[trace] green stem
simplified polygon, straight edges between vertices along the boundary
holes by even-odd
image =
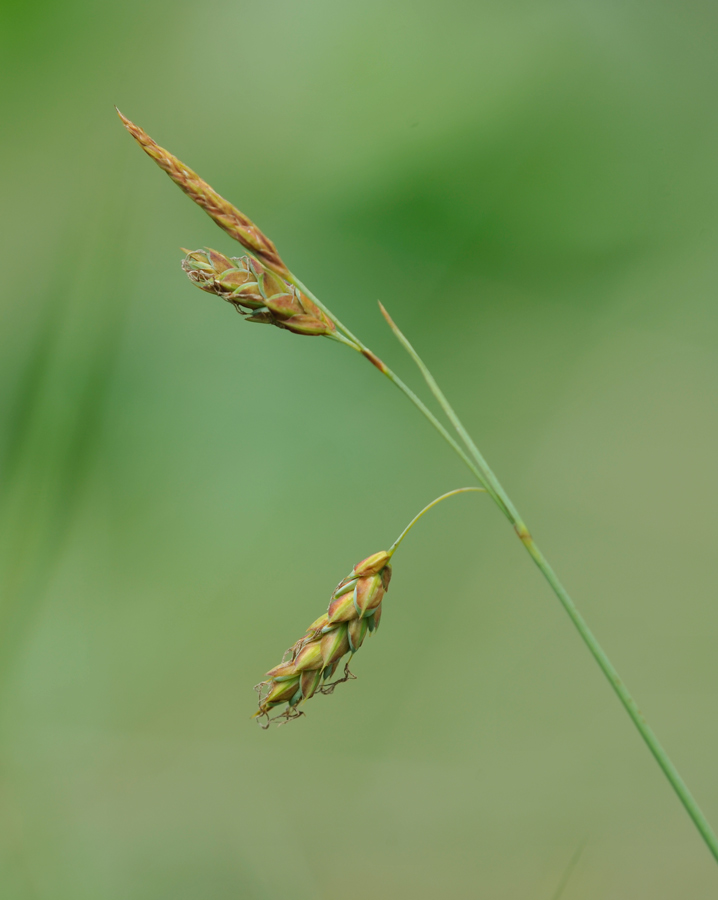
[[[655,734],[644,718],[631,694],[549,563],[535,542],[502,486],[486,462],[426,366],[408,340],[398,328],[380,303],[383,313],[393,331],[418,366],[432,392],[465,444],[475,463],[482,473],[482,481],[511,522],[518,536],[555,593],[588,648],[606,677],[703,838],[714,858],[718,861],[718,839],[690,791]]]
[[[344,334],[348,340],[341,335],[334,334],[330,337],[350,346],[364,356],[396,386],[400,389],[421,412],[483,485],[483,481],[481,473],[461,447],[434,415],[410,388],[364,344],[344,326],[332,312],[300,281],[292,273],[285,279],[290,281],[312,300],[334,323]]]
[[[514,525],[520,521],[518,513],[491,469],[466,430],[428,369],[407,339],[395,324],[382,304],[378,303],[381,311],[395,335],[402,344],[419,368],[429,387],[474,459],[482,474],[483,480],[495,502]]]
[[[713,856],[718,862],[718,839],[690,791],[655,734],[641,713],[634,699],[619,676],[615,668],[530,534],[520,515],[421,358],[381,305],[382,312],[393,331],[419,368],[430,389],[468,450],[468,456],[420,399],[365,345],[354,335],[294,275],[288,278],[324,311],[351,342],[356,350],[365,356],[410,399],[460,457],[510,521],[519,538],[551,587],[673,788]]]
[[[459,489],[455,489],[436,498],[419,512],[406,527],[388,551],[389,556],[392,556],[407,534],[418,521],[425,514],[432,508],[444,500],[455,495],[467,492],[486,492],[485,488],[469,487]]]

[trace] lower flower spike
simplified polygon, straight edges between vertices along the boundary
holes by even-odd
[[[327,613],[315,620],[304,635],[285,653],[283,661],[268,672],[265,680],[256,686],[259,697],[258,709],[254,714],[265,728],[273,721],[285,722],[303,715],[300,705],[316,693],[331,694],[336,685],[355,677],[349,670],[348,659],[361,648],[367,634],[376,630],[381,613],[381,604],[391,577],[390,554],[384,550],[358,563],[347,578],[343,579],[332,594]],[[336,681],[330,681],[345,656],[344,675]],[[269,712],[280,706],[285,708],[271,717]]]
[[[327,611],[311,624],[303,637],[285,652],[282,662],[270,670],[263,681],[255,687],[259,696],[258,708],[253,717],[259,719],[265,729],[272,721],[279,720],[279,724],[305,714],[298,707],[316,693],[329,694],[341,683],[354,678],[349,669],[349,660],[362,646],[367,635],[377,632],[382,614],[382,602],[388,589],[392,573],[390,562],[395,551],[415,524],[432,508],[449,497],[470,491],[484,492],[483,488],[470,487],[453,490],[433,500],[409,523],[388,551],[380,551],[359,562],[333,591]],[[229,262],[212,250],[189,254],[198,273],[213,272],[214,284],[221,280],[232,286],[241,279],[234,270],[228,271]],[[331,681],[338,667],[347,656],[342,677]],[[277,715],[269,716],[270,711],[279,706],[285,706]],[[285,302],[282,298],[276,304],[278,308]]]

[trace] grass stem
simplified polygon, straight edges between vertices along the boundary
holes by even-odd
[[[718,839],[701,809],[654,732],[645,719],[633,697],[546,558],[542,553],[503,487],[491,469],[426,365],[380,303],[381,310],[394,334],[407,351],[419,369],[432,393],[466,447],[465,452],[418,396],[357,337],[349,331],[311,291],[290,273],[289,279],[327,314],[357,351],[366,357],[397,387],[407,396],[459,456],[511,523],[518,537],[554,592],[587,647],[596,661],[705,842],[714,858],[718,861]]]
[[[654,732],[645,719],[633,697],[546,558],[539,548],[498,479],[486,462],[425,364],[408,340],[399,329],[381,304],[379,305],[392,330],[419,368],[433,394],[456,430],[483,476],[482,481],[512,524],[520,540],[551,587],[591,653],[601,669],[707,845],[714,858],[718,861],[718,839],[689,789]]]
[[[290,273],[287,279],[297,287],[313,301],[335,324],[342,331],[346,338],[339,335],[332,336],[333,339],[349,345],[355,350],[363,355],[397,387],[403,392],[451,447],[475,476],[483,484],[481,473],[467,454],[417,395],[356,336],[351,333],[338,319],[303,283]]]

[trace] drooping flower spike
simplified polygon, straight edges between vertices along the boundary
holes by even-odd
[[[482,488],[471,487],[454,490],[435,499],[414,518],[388,551],[380,551],[359,562],[333,591],[327,611],[310,625],[305,634],[285,652],[282,662],[267,672],[266,678],[255,687],[259,695],[258,709],[254,714],[265,729],[272,721],[285,722],[303,715],[300,705],[316,693],[329,694],[337,685],[355,677],[349,669],[349,660],[360,649],[367,635],[377,631],[382,615],[382,602],[388,589],[392,573],[390,560],[403,539],[416,522],[431,508],[448,497],[465,492],[483,492]],[[337,681],[331,681],[341,662],[346,658],[343,674]],[[276,707],[285,707],[276,716],[269,715]]]
[[[297,706],[317,693],[331,693],[336,685],[353,677],[346,662],[343,677],[338,681],[331,681],[342,659],[357,652],[368,634],[377,630],[382,614],[382,602],[391,578],[390,554],[386,551],[380,551],[357,564],[349,575],[334,589],[327,612],[310,625],[305,634],[285,653],[283,661],[268,672],[265,680],[255,687],[259,694],[259,707],[254,717],[265,717],[265,728],[269,723],[269,711],[286,703],[286,708],[277,718],[287,720],[302,715]]]

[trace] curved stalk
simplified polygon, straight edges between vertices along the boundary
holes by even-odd
[[[436,498],[426,506],[414,517],[387,551],[390,557],[392,556],[405,537],[413,527],[419,520],[425,514],[432,508],[444,500],[455,495],[467,492],[486,492],[486,488],[466,487],[465,488],[455,489]]]

